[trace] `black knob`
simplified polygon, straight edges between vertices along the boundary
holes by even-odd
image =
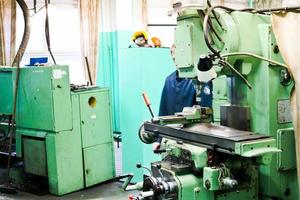
[[[157,169],[161,169],[161,164],[158,164],[156,165]]]
[[[210,70],[213,66],[213,64],[212,60],[209,56],[203,55],[201,55],[198,62],[198,66],[197,66],[199,71],[205,72]]]
[[[136,166],[137,168],[141,168],[142,166],[139,162]]]

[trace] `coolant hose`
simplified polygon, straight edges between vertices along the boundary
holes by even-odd
[[[16,66],[19,67],[21,60],[27,47],[28,41],[29,43],[30,33],[30,18],[29,11],[27,5],[24,0],[16,0],[20,7],[22,11],[24,19],[24,31],[21,43],[17,52],[15,56],[13,61],[12,66]]]
[[[20,6],[23,13],[24,21],[24,31],[21,43],[18,50],[13,62],[12,65],[16,67],[16,74],[14,86],[13,106],[12,115],[12,121],[9,136],[10,134],[9,143],[9,154],[7,164],[8,173],[10,171],[11,163],[12,144],[13,138],[13,134],[15,131],[16,114],[17,106],[17,97],[19,85],[20,71],[20,63],[28,44],[30,36],[30,20],[29,11],[27,5],[24,0],[16,0],[19,5]]]

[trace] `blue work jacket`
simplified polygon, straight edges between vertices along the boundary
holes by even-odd
[[[178,72],[176,70],[166,78],[164,87],[162,92],[160,105],[159,116],[163,116],[172,115],[177,112],[182,112],[184,107],[190,107],[196,104],[196,91],[193,85],[191,80],[178,77]],[[207,107],[212,107],[212,85],[211,81],[204,84],[201,90],[200,96],[201,98],[200,106]]]

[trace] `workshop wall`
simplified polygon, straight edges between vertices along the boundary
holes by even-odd
[[[156,36],[160,38],[164,46],[171,46],[173,43],[173,32],[176,21],[176,17],[171,18],[166,15],[171,1],[148,0],[145,8],[146,1],[136,0],[111,0],[109,1],[102,1],[101,6],[100,33],[98,59],[97,84],[111,88],[113,106],[113,125],[115,132],[120,132],[119,115],[120,111],[119,98],[119,66],[120,68],[119,56],[122,49],[128,48],[131,43],[131,35],[137,30],[147,30],[150,36]]]
[[[118,98],[119,90],[118,82],[119,76],[119,57],[120,49],[128,47],[131,43],[130,39],[133,32],[137,29],[145,29],[142,22],[141,1],[135,0],[112,0],[110,1],[101,1],[100,22],[100,28],[98,60],[97,84],[101,86],[109,87],[111,90],[113,106],[113,128],[115,132],[120,132],[119,119],[119,96]]]
[[[50,33],[52,51],[56,60],[57,64],[65,64],[70,66],[70,79],[71,83],[82,84],[86,84],[83,65],[81,58],[80,33],[80,27],[78,6],[76,0],[52,0],[49,6],[49,11]],[[45,24],[45,10],[41,1],[38,1],[36,14],[33,9],[31,10],[31,36],[25,53],[20,66],[28,65],[30,57],[49,57],[49,62],[52,63],[47,48],[45,37],[44,22]],[[21,9],[17,6],[17,21],[16,42],[17,46],[20,44],[22,37],[24,25]],[[33,8],[33,0],[27,1],[28,7]]]

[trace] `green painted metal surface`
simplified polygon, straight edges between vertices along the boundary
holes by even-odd
[[[219,194],[216,199],[219,200],[250,200],[259,200],[258,196],[253,194],[256,194],[252,191],[254,190],[243,189],[245,190],[235,191],[229,192],[225,194]]]
[[[227,85],[227,77],[225,76],[221,76],[213,80],[213,99],[214,117],[214,121],[217,123],[219,123],[221,119],[220,114],[221,113],[220,108],[221,105],[229,105],[229,93]]]
[[[73,115],[72,119],[73,123],[73,131],[60,132],[59,134],[47,134],[46,137],[47,159],[48,170],[48,174],[49,190],[51,194],[61,195],[84,188],[83,164],[82,149],[82,144],[80,128],[80,115],[79,100],[78,96],[72,96],[71,100],[72,102],[72,111]]]
[[[220,189],[220,185],[219,181],[220,173],[219,169],[217,168],[204,167],[203,172],[203,181],[204,179],[203,187],[207,187],[206,189],[208,190],[215,191]],[[209,186],[206,186],[206,183],[209,182]]]
[[[23,136],[27,137],[34,138],[42,140],[45,138],[48,133],[49,132],[41,131],[34,131],[30,129],[22,129],[18,128],[16,131],[16,155],[21,158],[23,155],[23,149],[22,138]]]
[[[110,94],[108,88],[92,89],[85,91],[72,92],[72,97],[75,98],[75,97],[79,99],[79,107],[80,113],[79,117],[83,152],[85,185],[86,187],[102,182],[112,179],[115,175],[114,162],[114,154],[112,140],[112,130],[111,113]]]
[[[185,152],[187,149],[190,153],[191,151],[191,159],[193,160],[194,166],[195,168],[199,170],[206,166],[207,164],[207,149],[201,147],[188,144],[179,144],[175,141],[171,140],[164,140],[161,145],[161,149],[168,149],[168,153],[164,154],[162,154],[163,156],[163,158],[168,155],[170,155],[174,156],[178,158],[182,156],[183,152]]]
[[[47,164],[46,155],[45,140],[41,139],[36,139],[28,138],[24,137],[22,141],[23,141],[24,160],[25,166],[25,172],[28,173],[37,175],[42,176],[47,176]],[[38,152],[40,153],[35,153]]]
[[[187,175],[177,176],[176,178],[177,182],[180,186],[180,189],[178,193],[178,199],[198,200],[200,199],[211,200],[215,199],[214,193],[210,191],[205,190],[203,187],[203,179],[197,177],[191,174],[189,174]]]
[[[81,130],[82,134],[82,142],[83,148],[105,143],[111,142],[112,138],[111,117],[110,102],[109,95],[109,91],[107,90],[103,90],[95,92],[92,90],[84,92],[81,92],[79,97],[80,105]]]
[[[62,195],[84,188],[83,165],[83,161],[81,145],[80,130],[75,131],[70,131],[62,132],[58,134],[48,134],[46,138],[47,163],[48,167],[48,177],[49,189],[50,193],[57,195]]]
[[[11,68],[4,67],[0,67],[0,100],[1,98],[0,105],[0,113],[3,114],[10,114],[12,113],[12,109],[13,91],[13,82],[12,77],[13,69]]]
[[[295,159],[294,149],[294,145],[287,145],[295,142],[291,132],[284,136],[279,133],[280,130],[288,129],[292,129],[291,119],[286,110],[290,107],[288,104],[293,83],[286,85],[281,84],[280,77],[282,68],[254,58],[246,56],[234,56],[227,59],[231,64],[244,75],[253,87],[252,91],[238,78],[234,76],[231,71],[225,68],[216,70],[219,75],[226,75],[231,78],[231,89],[227,96],[228,100],[222,98],[226,96],[221,94],[229,90],[220,85],[214,85],[214,91],[220,91],[216,98],[224,100],[213,103],[215,112],[219,112],[219,106],[223,104],[228,105],[228,101],[233,105],[247,106],[250,107],[250,130],[253,132],[270,136],[277,140],[277,145],[284,150],[274,155],[272,161],[268,157],[264,161],[268,160],[271,161],[270,165],[262,165],[259,169],[259,193],[263,196],[262,199],[267,200],[270,196],[285,200],[294,200],[299,199],[299,195],[296,170],[292,168],[293,163]],[[270,16],[266,15],[260,15],[243,12],[221,13],[217,14],[223,26],[223,30],[219,29],[215,19],[212,19],[214,25],[225,43],[221,43],[213,36],[214,46],[221,50],[221,54],[232,52],[248,52],[283,62],[280,54],[274,50],[276,47],[276,42],[271,27]],[[194,15],[185,14],[178,18],[178,27],[176,31],[175,45],[179,48],[176,48],[176,60],[179,64],[180,76],[193,78],[197,76],[196,69],[197,63],[182,63],[187,56],[187,54],[192,52],[197,59],[202,54],[206,54],[209,52],[204,42],[201,18]],[[245,194],[232,194],[234,193],[219,198],[221,199],[250,198]],[[278,170],[279,166],[287,166],[287,170]],[[220,113],[216,113],[217,120]],[[185,52],[183,48],[189,48]]]
[[[16,120],[18,128],[28,128],[55,132],[72,129],[72,118],[70,96],[70,92],[68,66],[54,66],[50,67],[45,67],[35,68],[29,67],[21,68],[20,75],[20,84],[18,94],[17,111]],[[13,80],[15,80],[15,73],[13,73]]]
[[[294,130],[291,128],[287,128],[289,129],[284,129],[278,130],[277,134],[277,138],[278,148],[282,150],[282,152],[278,154],[278,169],[282,171],[285,171],[292,170],[296,169],[296,150],[294,136]]]
[[[105,143],[107,144],[103,144],[89,147],[83,149],[84,161],[84,165],[85,183],[86,187],[112,179],[115,175],[114,163],[113,148],[113,144],[111,143]]]
[[[141,142],[138,137],[138,130],[143,121],[151,118],[149,111],[145,105],[142,96],[142,92],[147,92],[152,104],[152,108],[155,114],[158,115],[161,94],[166,77],[176,69],[171,58],[169,49],[165,48],[158,49],[150,48],[131,48],[121,50],[120,59],[121,67],[119,68],[120,88],[120,103],[121,107],[120,118],[121,128],[123,143],[123,173],[134,173],[135,177],[132,181],[141,181],[143,176],[143,171],[135,167],[137,163],[140,163],[149,166],[151,161],[158,160],[158,156],[154,155],[151,145],[146,145]]]
[[[21,68],[20,75],[20,84],[18,96],[16,143],[17,156],[23,159],[26,173],[34,175],[44,176],[48,178],[49,189],[50,193],[57,195],[63,195],[112,178],[115,176],[114,163],[114,157],[112,141],[112,130],[110,96],[108,88],[93,88],[78,90],[74,92],[70,92],[68,66],[52,66],[50,67],[29,67]],[[10,73],[10,79],[14,80],[16,74]],[[7,87],[6,93],[11,93],[11,87]],[[18,173],[12,173],[11,176],[19,176]],[[12,177],[13,180],[19,180],[19,177]],[[0,69],[0,80],[3,75]],[[3,79],[7,79],[6,75]]]

